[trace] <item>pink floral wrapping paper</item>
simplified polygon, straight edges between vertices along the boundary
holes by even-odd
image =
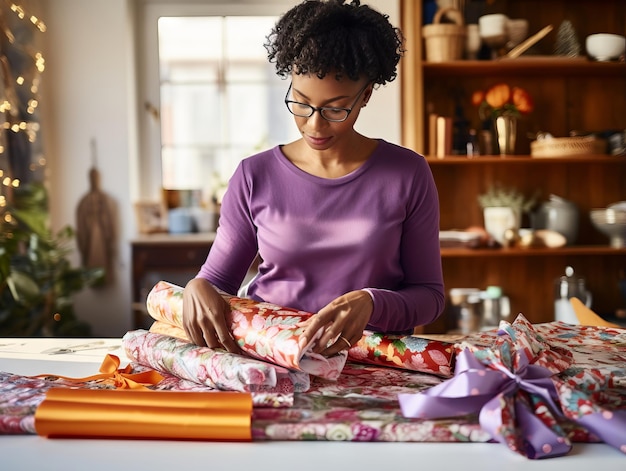
[[[168,373],[184,380],[192,381],[215,389],[244,392],[259,392],[291,395],[295,392],[306,391],[309,387],[309,374],[289,369],[239,355],[197,346],[187,341],[143,330],[135,330],[123,335],[122,344],[128,357],[141,365],[152,368],[159,372]]]
[[[347,352],[342,352],[330,358],[311,352],[311,348],[316,339],[312,340],[304,349],[298,345],[298,340],[304,329],[299,324],[313,314],[294,309],[232,296],[224,296],[231,306],[230,321],[233,336],[243,351],[252,357],[288,368],[302,371],[312,375],[334,380],[338,378],[347,358]],[[182,302],[183,288],[167,282],[159,281],[148,294],[147,301],[148,312],[153,319],[173,325],[182,329]]]
[[[313,354],[300,352],[297,348],[297,339],[302,330],[297,324],[313,314],[247,299],[225,296],[232,308],[232,323],[233,335],[245,352],[257,358],[290,368],[300,369],[313,375],[331,379],[338,377],[345,362],[345,353],[341,355],[339,360],[328,359],[328,367],[324,358]],[[444,377],[451,376],[454,357],[454,343],[426,339],[413,335],[392,335],[365,331],[362,338],[347,353],[347,359],[355,362],[375,365],[395,367],[412,371],[432,373]],[[150,331],[185,339],[188,339],[182,327],[182,288],[166,282],[158,282],[147,298],[148,311],[155,321]]]

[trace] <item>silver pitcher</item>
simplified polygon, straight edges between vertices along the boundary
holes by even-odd
[[[531,225],[533,229],[548,229],[562,234],[566,239],[568,245],[573,245],[577,239],[579,222],[579,212],[577,207],[574,203],[556,195],[552,194],[547,202],[542,203],[536,211],[531,216]]]

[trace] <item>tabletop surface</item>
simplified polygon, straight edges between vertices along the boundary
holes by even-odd
[[[593,469],[622,470],[626,464],[626,456],[605,444],[575,444],[573,450],[566,456],[537,461],[529,460],[512,452],[501,444],[471,443],[311,442],[299,441],[283,441],[238,443],[144,440],[49,439],[34,435],[0,436],[1,469],[6,471],[39,469],[52,470],[110,470],[121,465],[137,470],[187,469],[191,466],[215,470],[235,469],[260,471],[267,470],[369,470],[402,467],[413,469],[431,466],[438,471],[471,469],[492,470],[529,470],[572,471]],[[39,339],[0,338],[0,371],[24,375],[51,374],[78,377],[96,374],[105,354],[118,355],[124,367],[128,360],[121,347],[121,339],[113,338],[89,339]]]

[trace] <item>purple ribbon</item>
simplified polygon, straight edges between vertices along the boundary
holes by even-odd
[[[582,425],[588,430],[594,434],[605,443],[619,450],[623,453],[626,453],[626,410],[620,410],[616,411],[606,411],[584,415],[575,421]]]
[[[554,374],[546,368],[529,364],[526,355],[520,355],[518,368],[514,373],[500,363],[494,363],[492,368],[483,365],[470,350],[466,349],[457,355],[454,377],[421,393],[413,394],[399,394],[399,400],[402,413],[405,417],[427,419],[464,416],[470,414],[479,414],[479,424],[497,441],[509,444],[502,432],[502,411],[505,404],[513,404],[512,409],[522,442],[510,447],[532,459],[565,455],[572,448],[567,438],[546,425],[534,412],[528,401],[523,400],[523,391],[545,402],[553,414],[560,414],[560,409],[556,404],[558,397],[554,384],[550,378]]]

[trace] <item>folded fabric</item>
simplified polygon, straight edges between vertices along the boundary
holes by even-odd
[[[398,395],[404,417],[427,419],[464,416],[477,413],[481,427],[494,439],[505,444],[512,450],[533,459],[558,456],[568,453],[572,445],[561,425],[567,418],[586,428],[600,439],[626,453],[626,411],[622,402],[606,398],[611,396],[601,382],[599,386],[605,393],[594,397],[567,379],[574,373],[575,358],[571,350],[549,344],[523,316],[519,315],[513,325],[502,321],[492,346],[486,347],[468,341],[459,344],[454,377],[422,393]],[[614,397],[622,396],[623,392],[615,391]]]
[[[232,332],[242,349],[251,356],[290,368],[295,368],[326,379],[336,379],[345,363],[346,353],[327,359],[310,352],[310,345],[301,352],[296,341],[303,330],[297,325],[313,314],[262,302],[229,296],[225,296],[232,308]],[[412,335],[393,335],[365,331],[362,338],[347,351],[347,359],[361,363],[395,367],[413,371],[430,373],[445,377],[451,376],[454,356],[454,343],[427,339]],[[161,281],[156,284],[148,296],[147,303],[148,312],[156,321],[150,331],[189,340],[182,327],[182,298],[183,288]]]
[[[248,357],[198,346],[187,341],[170,336],[140,329],[127,332],[122,339],[122,345],[128,357],[140,364],[153,368],[158,371],[171,374],[183,379],[196,382],[219,390],[261,393],[291,394],[309,389],[309,375]]]
[[[288,368],[298,370],[327,379],[336,380],[340,374],[347,358],[347,352],[343,352],[328,358],[311,351],[317,338],[312,339],[303,349],[299,346],[298,341],[304,329],[300,324],[313,314],[265,302],[259,302],[234,296],[225,296],[231,307],[229,320],[232,334],[242,350],[252,357]],[[182,302],[183,288],[161,280],[152,288],[147,298],[147,310],[152,318],[182,328]]]
[[[63,437],[86,438],[191,439],[198,440],[249,441],[251,437],[251,423],[252,401],[250,394],[225,392],[210,393],[138,390],[101,390],[55,388],[48,391],[43,402],[38,407],[35,414],[35,426],[37,434],[51,438]]]

